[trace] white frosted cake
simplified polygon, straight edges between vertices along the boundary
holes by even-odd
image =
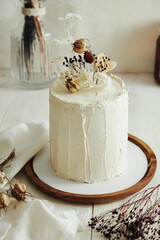
[[[118,77],[113,75],[109,76],[107,74],[106,83],[108,83],[101,86],[83,87],[72,93],[67,89],[62,80],[62,76],[54,82],[50,89],[50,136],[51,164],[53,169],[57,175],[63,178],[81,182],[91,183],[103,181],[121,174],[125,171],[127,163],[126,155],[127,141],[128,136],[127,132],[128,128],[128,92],[122,80]]]

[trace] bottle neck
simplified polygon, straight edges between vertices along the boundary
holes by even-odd
[[[35,17],[39,16],[38,17],[45,15],[45,12],[44,1],[40,0],[23,0],[22,14],[29,17],[33,16]]]
[[[36,8],[39,8],[44,7],[44,4],[46,0],[21,0],[22,3],[24,7],[29,8],[34,8],[32,7]]]

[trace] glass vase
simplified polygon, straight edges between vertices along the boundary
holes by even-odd
[[[51,59],[54,55],[52,45],[53,34],[49,30],[47,23],[44,17],[45,13],[44,0],[23,0],[22,14],[24,15],[22,20],[12,29],[11,36],[11,73],[12,77],[20,82],[24,86],[31,88],[41,88],[48,87],[53,81],[56,77],[54,70],[53,64],[51,63]]]

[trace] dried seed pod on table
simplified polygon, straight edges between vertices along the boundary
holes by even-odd
[[[0,171],[0,183],[3,183],[6,178],[6,177],[5,173],[1,170]]]
[[[11,187],[11,193],[12,197],[13,197],[17,200],[19,201],[24,200],[25,200],[27,194],[27,190],[25,184],[12,184]]]
[[[9,206],[10,202],[10,201],[9,197],[5,194],[4,193],[0,193],[0,209],[5,209]]]

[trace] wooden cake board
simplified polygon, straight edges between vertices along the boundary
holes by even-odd
[[[111,180],[108,180],[105,182],[93,184],[81,183],[77,183],[73,181],[67,180],[60,178],[54,174],[51,168],[50,164],[49,153],[44,153],[34,157],[25,165],[25,171],[27,175],[31,181],[37,188],[53,197],[63,200],[76,203],[92,204],[93,203],[106,203],[116,201],[122,199],[131,195],[137,192],[146,186],[150,182],[153,177],[155,173],[157,164],[156,157],[154,153],[150,147],[144,142],[138,138],[130,134],[128,136],[129,144],[131,143],[133,149],[132,156],[134,151],[138,151],[142,153],[137,153],[133,157],[132,164],[136,164],[137,170],[133,174],[133,178],[130,174],[124,182],[123,176],[117,177]],[[140,178],[138,181],[133,179],[133,183],[128,183],[130,178],[131,179],[138,176],[135,175],[138,174],[138,168],[140,171],[138,178]],[[137,161],[137,154],[141,155]],[[106,186],[110,183],[109,188]],[[49,149],[44,151],[49,152]],[[45,168],[49,170],[44,170]],[[120,184],[122,180],[122,185]],[[125,184],[129,184],[128,186]]]

